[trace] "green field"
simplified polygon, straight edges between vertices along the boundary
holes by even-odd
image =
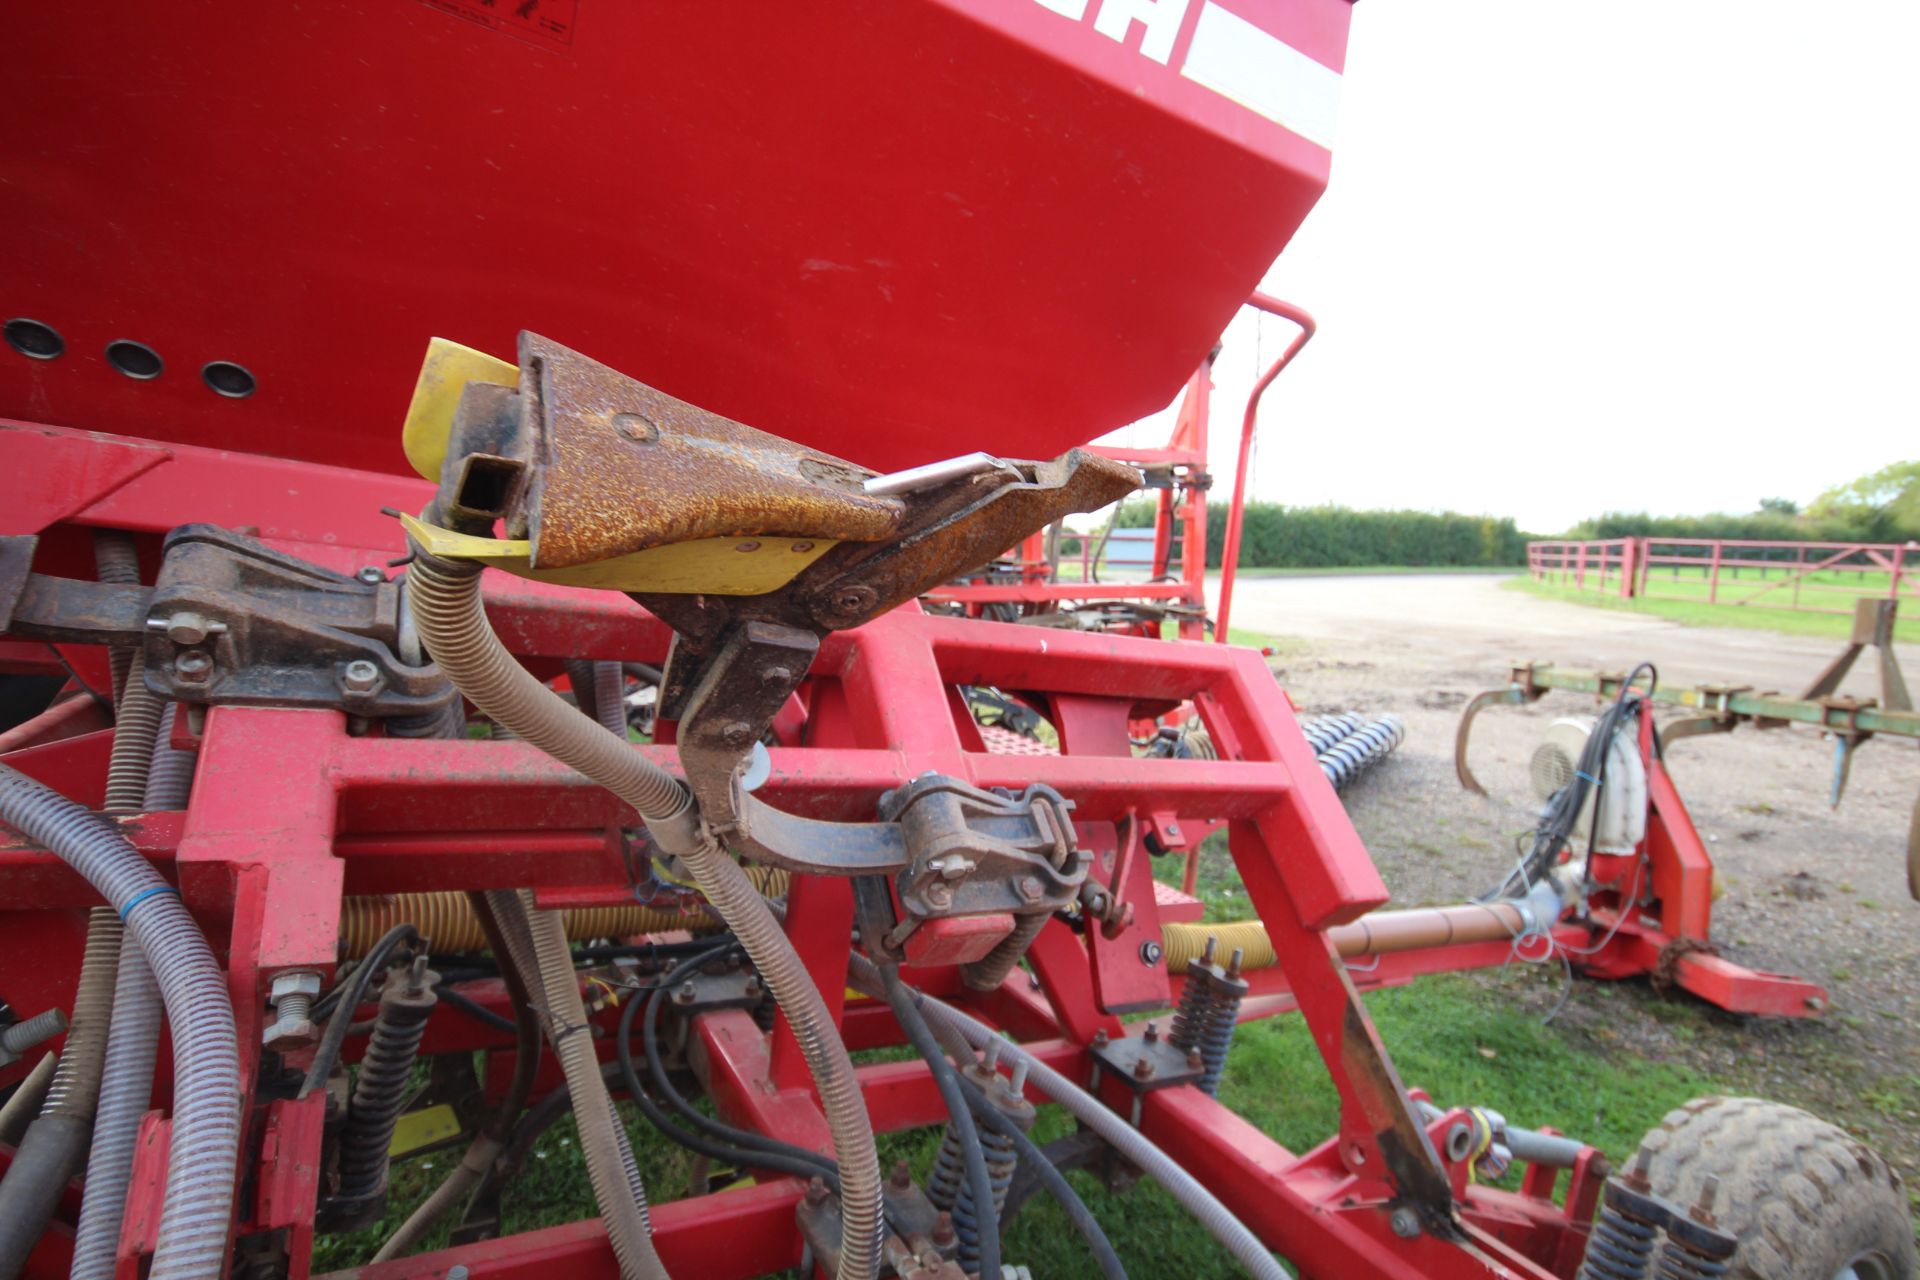
[[[1676,577],[1663,567],[1656,569],[1648,584],[1650,595],[1625,599],[1617,595],[1617,578],[1607,591],[1537,581],[1522,575],[1501,585],[1544,598],[1591,606],[1648,614],[1686,624],[1769,630],[1790,634],[1846,638],[1851,632],[1851,614],[1825,614],[1767,605],[1773,595],[1790,602],[1791,586],[1784,586],[1750,604],[1729,603],[1753,595],[1767,580],[1777,580],[1781,574],[1743,568],[1736,580],[1723,568],[1718,603],[1709,602],[1709,587],[1703,572],[1687,569]],[[1899,621],[1895,633],[1901,641],[1920,641],[1920,608]],[[1812,575],[1809,580],[1824,585],[1853,587],[1862,575],[1850,573],[1831,575]],[[1820,607],[1852,609],[1852,600],[1835,593],[1819,593]],[[1886,574],[1867,575],[1862,596],[1885,593]],[[1814,603],[1815,592],[1802,592],[1802,603]]]

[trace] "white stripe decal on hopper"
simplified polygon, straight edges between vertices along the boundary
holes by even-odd
[[[1342,76],[1210,0],[1203,7],[1181,74],[1325,148],[1332,149]]]

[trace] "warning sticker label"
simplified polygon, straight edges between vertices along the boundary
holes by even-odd
[[[420,0],[427,6],[460,19],[552,48],[571,49],[580,0]]]

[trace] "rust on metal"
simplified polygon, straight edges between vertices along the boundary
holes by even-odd
[[[538,335],[521,333],[520,429],[531,450],[526,512],[534,568],[580,565],[663,545],[713,537],[768,537],[805,540],[870,541],[885,538],[898,527],[905,507],[899,500],[864,494],[859,482],[868,473],[850,464],[686,403]]]

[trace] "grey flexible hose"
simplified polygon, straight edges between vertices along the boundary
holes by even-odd
[[[628,802],[658,834],[686,816],[691,800],[674,776],[569,707],[516,662],[492,632],[480,603],[478,565],[440,560],[421,553],[406,575],[410,599],[424,644],[458,689],[483,713]],[[842,1252],[838,1280],[871,1280],[878,1274],[881,1237],[881,1181],[875,1141],[850,1058],[821,996],[791,943],[744,870],[711,838],[702,838],[680,855],[701,890],[742,944],[785,1015],[813,1075],[841,1166]]]
[[[0,1280],[16,1280],[53,1215],[67,1183],[80,1168],[87,1149],[98,1098],[109,1031],[122,928],[113,909],[101,907],[90,913],[84,954],[65,1046],[40,1115],[28,1127],[0,1190]]]
[[[134,650],[124,689],[115,708],[115,727],[103,808],[110,812],[139,812],[144,807],[147,783],[162,717],[163,702],[146,686],[144,652]]]
[[[135,547],[131,535],[115,530],[95,529],[93,539],[97,577],[100,582],[121,585],[138,585],[141,579]],[[120,700],[127,682],[130,665],[135,649],[110,645],[108,652],[112,681],[111,696],[114,701],[117,721]]]
[[[1288,1273],[1254,1234],[1203,1185],[1111,1109],[1017,1045],[966,1014],[924,993],[919,1003],[923,1016],[936,1025],[943,1024],[958,1032],[975,1050],[996,1042],[1000,1058],[1029,1066],[1029,1081],[1109,1143],[1121,1156],[1150,1176],[1203,1225],[1256,1280],[1288,1280]],[[886,998],[878,969],[868,958],[855,954],[849,961],[850,985],[875,998]]]
[[[188,806],[197,758],[197,751],[175,749],[171,742],[174,726],[181,707],[178,702],[166,702],[163,707],[152,753],[144,805],[147,812],[184,810]]]
[[[156,976],[174,1034],[174,1099],[167,1181],[158,1242],[149,1280],[213,1280],[220,1275],[232,1215],[243,1091],[235,1026],[225,978],[200,930],[173,889],[109,821],[6,766],[0,764],[0,820],[63,859],[100,891],[138,941]]]
[[[122,938],[105,1061],[70,1272],[71,1280],[110,1280],[113,1274],[140,1121],[149,1106],[163,1006],[157,985],[137,939],[128,934]]]
[[[530,911],[538,979],[544,994],[548,1035],[561,1062],[571,1095],[589,1177],[624,1277],[665,1278],[666,1273],[651,1241],[651,1225],[643,1190],[636,1194],[637,1172],[606,1088],[561,916],[556,911]],[[531,893],[522,892],[522,905],[530,905]]]

